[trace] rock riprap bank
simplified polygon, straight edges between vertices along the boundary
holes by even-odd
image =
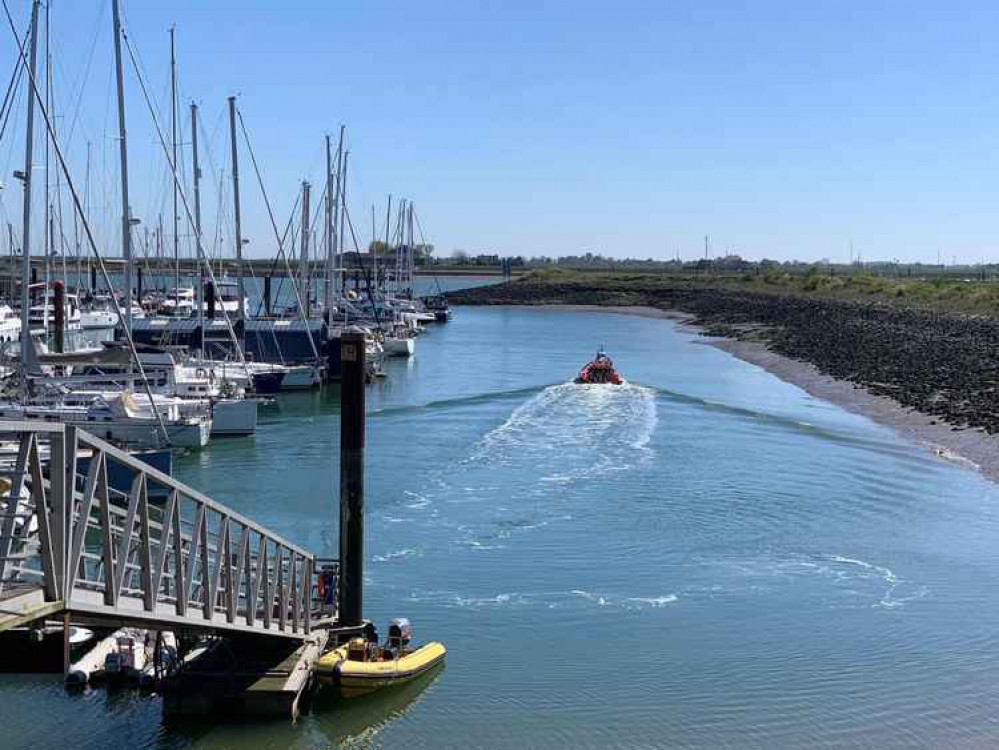
[[[450,303],[465,305],[555,305],[647,306],[690,313],[708,335],[764,342],[772,351],[789,358],[810,363],[824,374],[850,382],[952,425],[955,429],[978,428],[990,434],[999,433],[999,319],[912,309],[881,302],[834,299],[713,287],[707,283],[656,280],[643,287],[635,278],[612,279],[604,276],[597,282],[535,279],[530,277],[506,283],[449,293]]]

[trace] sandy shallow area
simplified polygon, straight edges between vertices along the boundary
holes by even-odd
[[[892,399],[874,394],[848,381],[835,379],[822,373],[810,363],[790,359],[772,351],[764,343],[732,339],[705,338],[703,343],[713,346],[764,369],[785,381],[794,384],[813,396],[830,402],[895,430],[901,436],[924,447],[941,459],[979,471],[993,481],[999,481],[999,436],[991,436],[979,429],[957,429],[935,417],[904,407]],[[679,311],[645,307],[582,305],[553,305],[536,306],[551,311],[612,313],[675,320],[695,328],[693,315]]]
[[[529,305],[519,305],[515,307],[531,307],[537,309],[568,312],[589,312],[622,314],[650,318],[668,319],[686,322],[692,320],[694,316],[685,312],[674,310],[665,310],[648,306],[611,306],[570,304],[564,305],[560,304]]]
[[[892,428],[903,437],[925,447],[942,459],[978,470],[994,481],[999,481],[999,437],[990,435],[978,429],[957,429],[935,417],[902,406],[892,399],[874,394],[848,381],[835,379],[822,373],[810,363],[793,360],[771,351],[764,343],[731,339],[705,339],[705,343],[727,352],[743,360],[763,368],[780,378],[801,388],[811,395],[833,403],[849,411],[866,416],[878,423]]]

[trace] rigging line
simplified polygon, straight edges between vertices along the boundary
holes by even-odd
[[[292,231],[292,225],[297,215],[297,212],[301,197],[301,193],[297,192],[295,201],[279,245],[287,242],[289,233]],[[277,269],[277,265],[282,256],[280,252],[275,255],[273,263],[268,274],[273,277]],[[278,299],[283,286],[284,277],[280,277],[274,300]],[[263,303],[262,299],[258,304],[258,314]]]
[[[261,190],[271,225],[278,243],[278,254],[284,259],[287,272],[291,278],[291,272],[287,257],[284,253],[282,239],[279,234],[269,198],[265,189],[260,169],[255,156],[240,109],[236,108],[237,115],[239,119],[241,128],[248,150],[257,180]],[[292,285],[299,314],[306,325],[305,329],[316,360],[320,358],[302,302],[299,292],[296,285]]]
[[[421,242],[425,249],[429,247],[429,246],[426,240],[418,214],[414,210],[413,215],[420,236]],[[439,297],[443,295],[443,291],[440,284],[440,280],[438,274],[432,270]],[[432,267],[430,260],[430,253],[425,250],[426,254],[426,263]]]
[[[0,126],[0,140],[2,140],[13,106],[23,69],[22,60],[19,56],[16,62],[0,109],[0,115],[3,119],[3,123]],[[17,42],[19,46],[23,45],[21,38],[17,36]],[[25,33],[24,39],[27,40],[30,30]]]
[[[158,138],[168,162],[171,162],[171,170],[177,189],[178,195],[181,197],[188,220],[195,233],[200,254],[204,258],[201,235],[196,226],[185,191],[180,183],[179,176],[171,161],[170,153],[160,125],[150,101],[147,87],[139,69],[136,65],[131,43],[128,35],[122,26],[122,37],[136,73],[143,97],[149,109]],[[249,371],[246,367],[242,349],[227,311],[222,305],[223,318],[240,360],[249,376]],[[206,262],[207,270],[213,285],[217,288],[216,278],[210,264]]]
[[[28,77],[35,99],[45,123],[48,134],[71,193],[75,208],[79,215],[92,250],[99,263],[102,275],[109,289],[113,288],[103,258],[98,249],[87,218],[83,213],[81,203],[62,151],[54,136],[54,131],[47,108],[42,102],[38,85],[33,75],[25,62]],[[143,366],[135,348],[131,333],[127,326],[122,326],[130,352],[135,362],[155,416],[164,436],[167,445],[170,446],[170,438],[161,414],[154,401],[150,385]],[[6,0],[1,0],[12,32],[17,37],[16,29]],[[120,324],[125,319],[117,300],[112,293],[111,297]],[[24,45],[19,43],[19,53],[23,60],[25,55]]]
[[[69,132],[64,141],[67,148],[71,146],[76,127],[82,107],[83,94],[92,66],[94,54],[96,50],[99,33],[104,21],[104,15],[107,5],[106,3],[101,3],[91,40],[90,48],[85,65],[76,82],[70,87],[71,99],[76,99],[75,109],[69,128]],[[55,63],[59,68],[61,73],[67,78],[60,62],[57,58]],[[72,93],[78,84],[79,88],[73,96]]]
[[[365,285],[374,315],[376,324],[379,329],[382,327],[377,305],[374,298],[372,288],[370,268],[365,267],[361,259],[360,254],[359,246],[349,211],[345,202],[341,208],[346,219],[351,235],[354,246],[354,250],[355,258],[361,271],[365,274]]]
[[[283,365],[285,362],[281,346],[276,334],[276,328],[272,326],[269,329],[277,352]],[[287,239],[288,232],[291,230],[291,223],[296,214],[299,203],[299,197],[297,196],[288,224],[285,229],[284,239]],[[258,302],[255,317],[259,317],[264,301],[262,295]],[[279,299],[282,287],[283,277],[279,282],[277,293],[273,299]],[[276,268],[277,260],[276,256],[270,273],[271,277]],[[251,265],[249,271],[251,278],[257,279]]]
[[[298,234],[297,231],[299,216],[298,208],[301,202],[302,195],[302,191],[296,191],[296,199],[292,209],[281,240],[284,245],[293,248],[295,247]],[[296,288],[298,288],[290,276],[283,276],[279,278],[277,289],[275,293],[274,299],[279,299],[286,279]],[[286,259],[283,252],[279,252],[275,257],[271,272],[272,275],[277,266],[278,261]]]

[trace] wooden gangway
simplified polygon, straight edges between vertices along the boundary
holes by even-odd
[[[74,622],[304,641],[315,639],[316,632],[334,625],[337,615],[335,600],[320,601],[318,581],[320,562],[311,553],[106,442],[78,428],[57,423],[0,421],[0,631],[49,617],[68,614]],[[336,561],[322,561],[328,581],[338,574]]]

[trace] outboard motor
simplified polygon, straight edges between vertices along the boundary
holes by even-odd
[[[408,618],[396,618],[390,621],[388,632],[388,648],[400,651],[409,644],[412,638],[412,629]]]

